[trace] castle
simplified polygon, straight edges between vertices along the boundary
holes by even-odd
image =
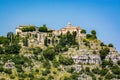
[[[36,35],[37,35],[36,39],[37,37],[37,41],[33,40],[33,37],[30,41],[29,39],[30,43],[34,42],[33,46],[34,45],[43,45],[44,43],[45,38],[47,35],[48,39],[48,44],[53,44],[53,42],[51,36],[54,37],[54,43],[58,43],[59,41],[58,36],[62,34],[64,35],[65,34],[69,31],[71,33],[76,32],[77,33],[76,38],[79,40],[86,37],[86,34],[84,34],[80,33],[82,29],[78,26],[72,26],[71,23],[68,23],[66,27],[59,30],[52,30],[52,32],[51,33],[41,32],[38,31],[38,27],[35,26],[36,30],[31,32],[30,31],[26,32],[23,32],[21,29],[25,27],[32,26],[34,25],[21,26],[20,24],[20,26],[16,28],[16,34],[18,34],[22,37],[25,37],[27,35],[31,35],[32,37]]]

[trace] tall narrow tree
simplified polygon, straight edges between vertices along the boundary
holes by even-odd
[[[13,32],[8,32],[7,35],[8,40],[9,39],[11,44],[10,45],[12,44],[14,37],[14,36]]]

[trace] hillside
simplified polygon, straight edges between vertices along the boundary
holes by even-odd
[[[100,40],[98,40],[96,34],[98,33],[94,30],[91,30],[91,33],[88,34],[85,30],[78,26],[72,26],[69,22],[66,27],[59,30],[56,30],[48,29],[46,25],[39,27],[33,26],[35,25],[20,26],[16,28],[16,32],[15,34],[12,32],[8,32],[6,37],[4,36],[0,36],[0,80],[115,80],[113,79],[118,80],[120,79],[120,56],[118,52],[115,48],[113,44],[111,43],[107,45],[103,42]]]

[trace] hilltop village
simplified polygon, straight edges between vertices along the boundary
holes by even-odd
[[[91,33],[88,34],[86,31],[79,26],[72,26],[70,22],[65,27],[59,30],[48,29],[46,25],[39,27],[32,25],[21,25],[16,28],[16,33],[8,32],[7,37],[0,36],[0,65],[1,63],[0,70],[0,80],[119,80],[120,78],[120,56],[118,52],[112,43],[111,43],[107,45],[102,42],[102,41],[98,40],[96,34],[98,33],[94,30],[91,30]]]
[[[48,45],[53,45],[55,42],[57,44],[59,42],[58,35],[59,37],[62,33],[63,35],[66,34],[68,32],[73,33],[71,32],[76,32],[77,36],[76,34],[76,39],[79,40],[86,37],[86,34],[81,34],[80,31],[81,33],[81,28],[78,26],[72,26],[71,23],[68,23],[66,27],[59,30],[49,30],[50,32],[49,33],[45,31],[39,32],[38,28],[36,26],[35,29],[36,27],[35,31],[30,32],[32,31],[24,31],[26,32],[22,31],[22,28],[29,27],[27,26],[20,26],[16,28],[16,34],[18,34],[22,37],[24,37],[28,35],[32,35],[32,36],[36,35],[37,37],[37,41],[34,40],[34,37],[31,41],[30,39],[30,45],[28,46],[34,45],[32,46],[37,46],[44,45],[45,36],[46,37],[48,37]],[[34,41],[38,43],[31,44],[32,41]],[[52,37],[54,37],[54,41],[52,41]]]

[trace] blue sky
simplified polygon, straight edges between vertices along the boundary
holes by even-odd
[[[10,31],[15,32],[15,28],[20,25],[25,25],[32,24],[38,26],[45,24],[50,28],[54,29],[58,29],[62,28],[66,26],[67,22],[71,22],[73,26],[74,25],[77,25],[84,29],[86,29],[88,33],[93,29],[95,29],[97,32],[98,39],[99,39],[105,43],[107,44],[109,43],[113,43],[114,45],[120,53],[120,38],[119,34],[120,30],[120,0],[0,0],[0,37],[1,35],[5,35]]]

